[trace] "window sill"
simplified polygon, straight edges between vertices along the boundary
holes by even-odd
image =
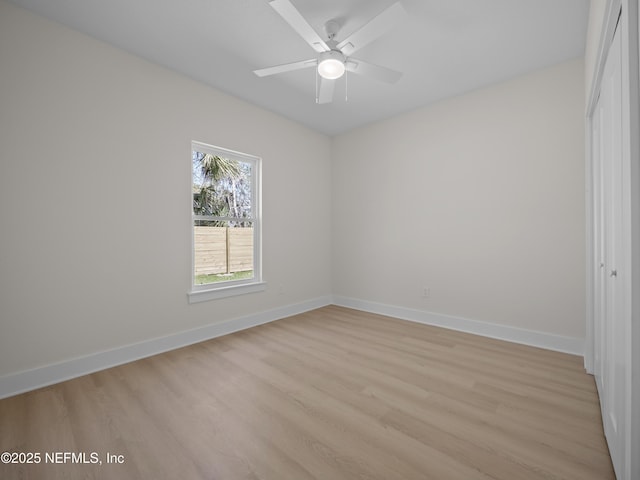
[[[188,296],[188,300],[190,304],[208,301],[223,298],[257,292],[264,291],[266,288],[266,282],[261,281],[236,285],[231,285],[199,290],[193,290],[187,294]]]

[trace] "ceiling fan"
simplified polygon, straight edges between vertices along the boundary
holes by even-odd
[[[320,37],[289,0],[270,0],[269,5],[319,54],[316,58],[255,70],[255,74],[262,77],[316,66],[319,84],[316,88],[316,103],[330,103],[333,98],[335,80],[341,77],[347,71],[366,76],[391,84],[397,82],[403,74],[391,69],[366,62],[349,56],[354,52],[368,44],[385,33],[406,16],[406,12],[399,1],[393,4],[356,31],[341,41],[335,40],[341,26],[334,19],[325,23],[326,42]]]

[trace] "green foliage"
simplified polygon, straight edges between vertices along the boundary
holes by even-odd
[[[215,155],[194,151],[192,155],[193,171],[193,210],[196,215],[223,217],[230,217],[235,221],[199,221],[198,224],[224,226],[244,226],[242,219],[251,219],[251,184],[250,180],[251,168],[249,164]]]

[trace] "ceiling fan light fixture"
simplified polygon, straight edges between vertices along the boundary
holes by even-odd
[[[346,69],[345,62],[345,57],[340,51],[332,50],[322,54],[318,62],[317,72],[323,78],[331,80],[339,78],[344,74]]]

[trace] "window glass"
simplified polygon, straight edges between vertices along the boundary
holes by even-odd
[[[251,283],[260,280],[259,263],[259,227],[257,215],[259,211],[258,181],[259,173],[259,158],[199,143],[193,141],[192,148],[193,243],[193,269],[192,287],[197,290],[206,286],[212,287]]]

